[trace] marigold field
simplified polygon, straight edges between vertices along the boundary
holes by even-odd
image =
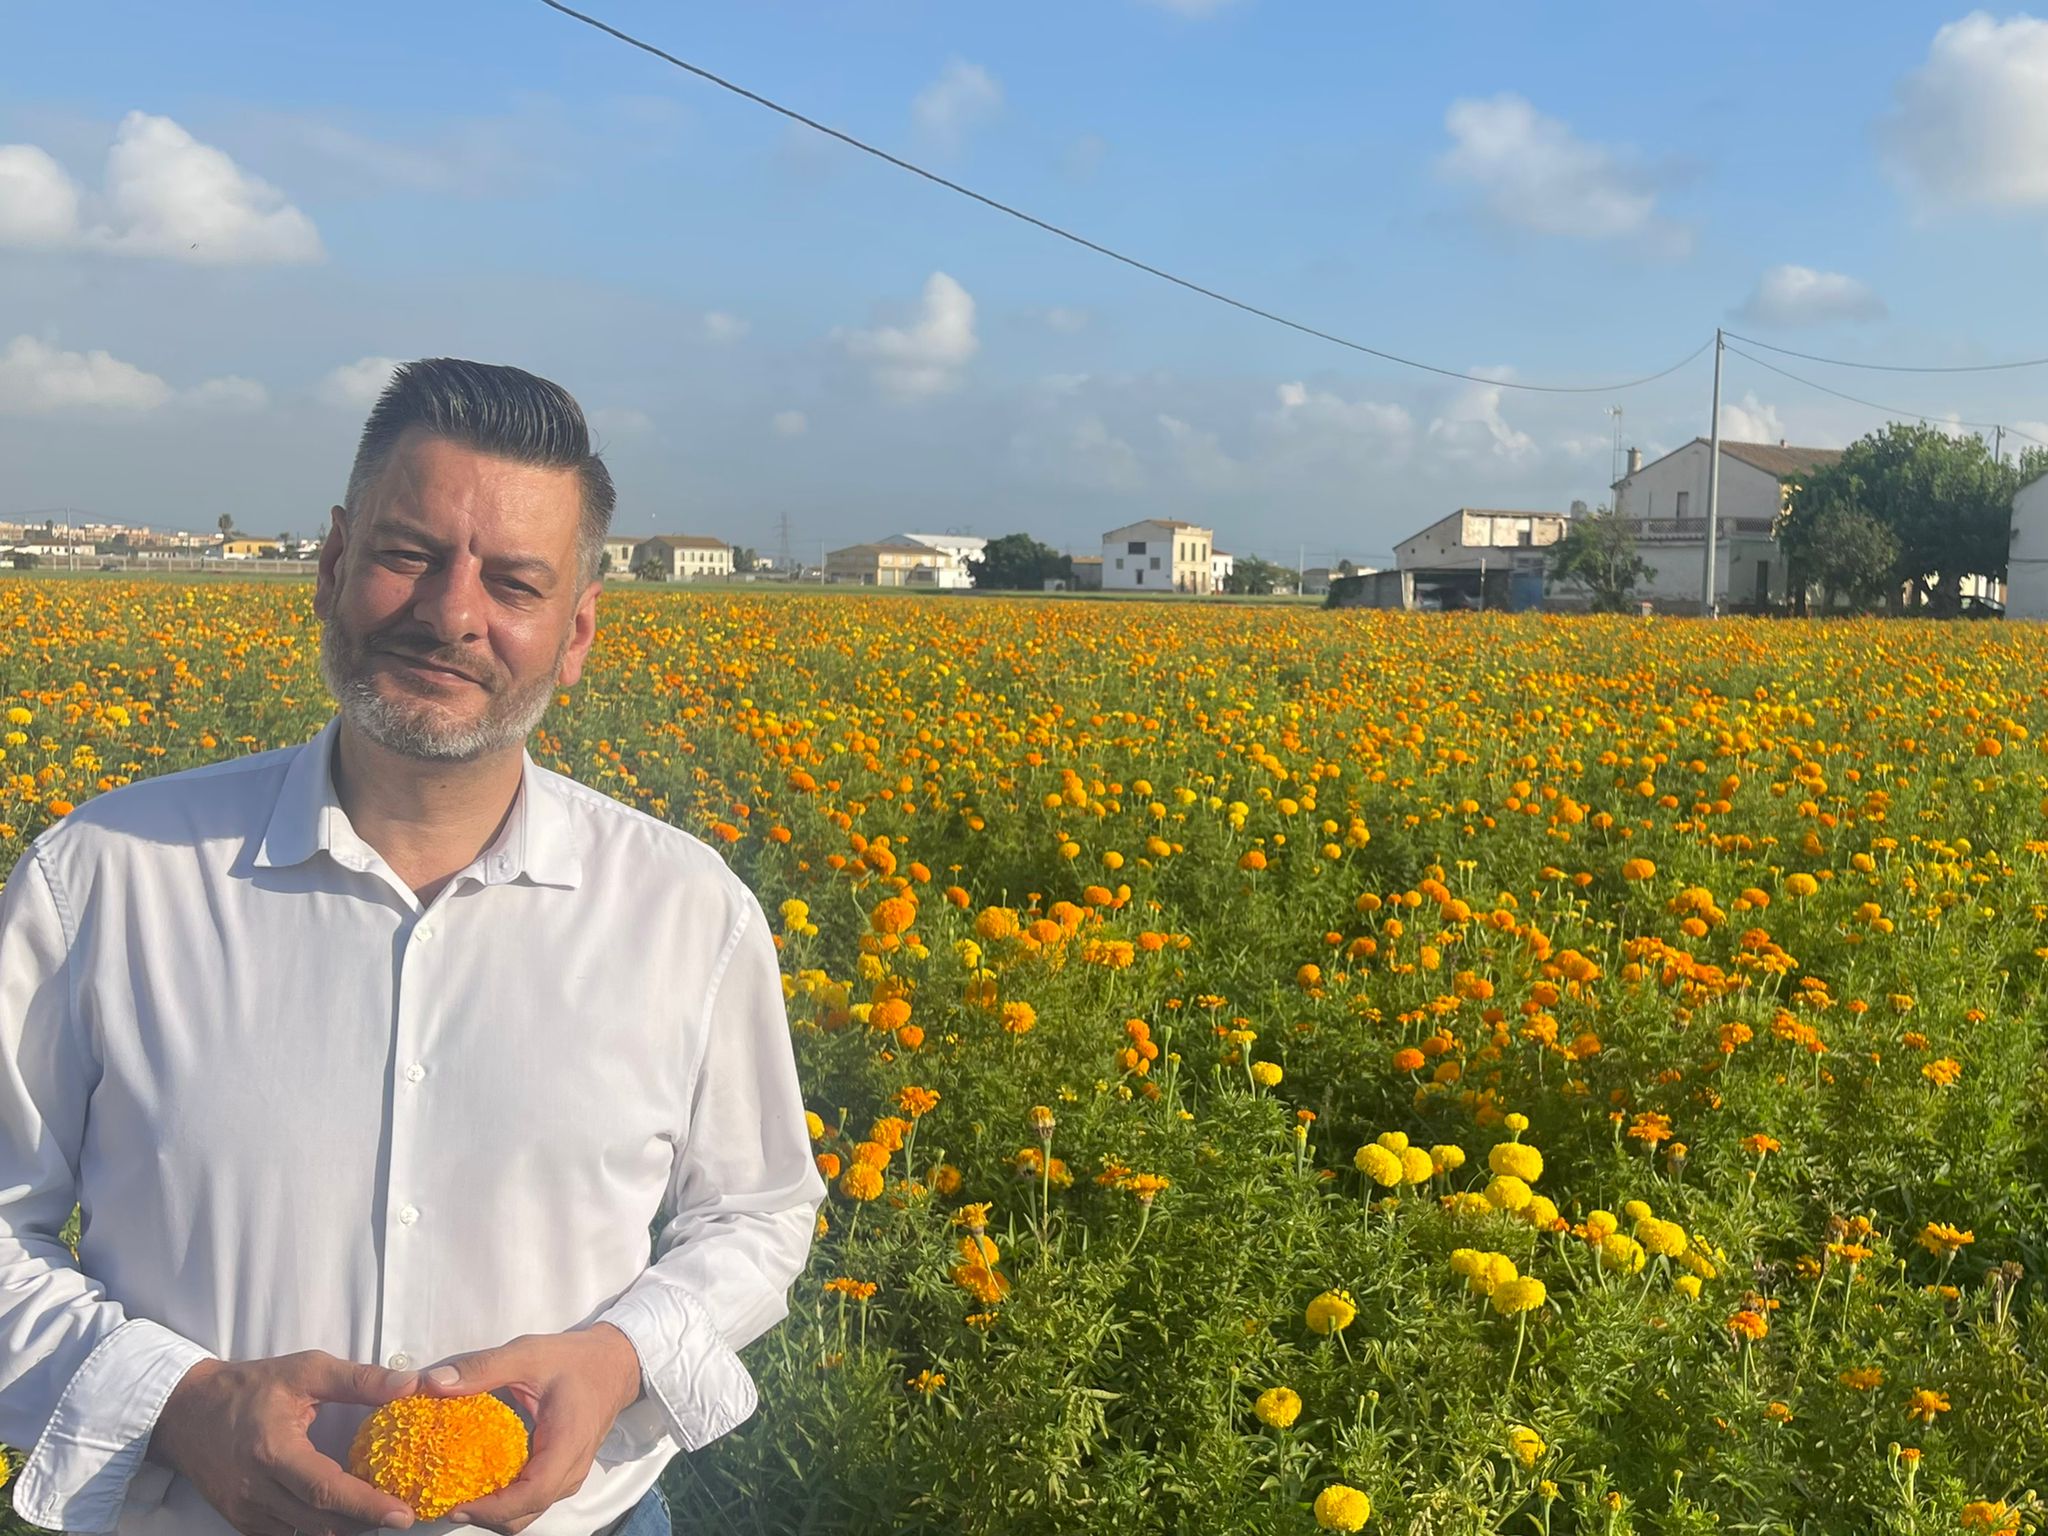
[[[710,839],[753,884],[779,930],[796,1049],[829,1200],[788,1320],[745,1352],[763,1399],[749,1422],[669,1473],[679,1530],[752,1532],[2016,1532],[2039,1525],[2048,1477],[2048,1036],[2041,1015],[2048,923],[2048,630],[1991,624],[1701,622],[1321,613],[1287,607],[620,591],[606,594],[591,669],[533,740],[537,759]],[[13,580],[0,585],[0,670],[8,700],[0,840],[7,863],[67,805],[135,777],[302,741],[329,715],[306,588]]]

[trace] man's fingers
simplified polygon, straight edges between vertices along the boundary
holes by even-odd
[[[271,1494],[265,1501],[264,1512],[275,1529],[266,1536],[347,1536],[361,1529],[361,1522],[323,1511],[295,1497],[283,1485],[273,1485]],[[252,1532],[248,1536],[260,1536]]]
[[[450,1511],[450,1515],[467,1515],[468,1523],[513,1532],[579,1487],[588,1465],[579,1466],[575,1451],[537,1431],[534,1448],[519,1476],[503,1489]]]
[[[316,1514],[325,1528],[349,1529],[390,1524],[395,1529],[408,1528],[415,1520],[408,1504],[345,1471],[342,1467],[307,1444],[287,1451],[271,1468],[272,1476],[286,1495]]]
[[[387,1370],[374,1365],[343,1360],[315,1349],[294,1357],[293,1383],[316,1400],[341,1402],[375,1407],[418,1391],[418,1373]]]
[[[417,1390],[427,1396],[447,1397],[489,1392],[525,1379],[527,1372],[519,1340],[509,1344],[456,1356],[420,1374]]]

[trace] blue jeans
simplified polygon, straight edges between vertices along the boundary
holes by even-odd
[[[631,1509],[612,1526],[606,1536],[673,1536],[672,1516],[658,1483]]]

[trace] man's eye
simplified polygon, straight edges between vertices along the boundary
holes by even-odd
[[[419,551],[387,551],[387,558],[402,560],[414,560],[425,564],[429,558]]]

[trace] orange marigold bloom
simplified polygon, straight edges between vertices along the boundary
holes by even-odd
[[[513,1409],[486,1393],[449,1398],[407,1397],[385,1404],[361,1423],[347,1457],[351,1474],[408,1503],[421,1520],[436,1520],[457,1506],[492,1493],[514,1481],[525,1464],[529,1450],[526,1428]]]
[[[1925,1425],[1932,1424],[1937,1415],[1950,1410],[1950,1402],[1943,1392],[1922,1388],[1913,1390],[1907,1400],[1907,1415]]]
[[[917,915],[917,907],[914,900],[903,896],[891,896],[880,901],[870,914],[870,924],[874,931],[881,934],[901,934],[914,925]],[[872,852],[867,856],[872,860],[876,855]]]
[[[838,1186],[842,1194],[857,1201],[866,1201],[874,1199],[882,1192],[884,1181],[881,1171],[863,1162],[856,1162],[841,1178]]]
[[[1746,1308],[1735,1313],[1728,1319],[1728,1326],[1738,1337],[1750,1341],[1757,1341],[1767,1336],[1770,1327],[1768,1319],[1764,1313]]]

